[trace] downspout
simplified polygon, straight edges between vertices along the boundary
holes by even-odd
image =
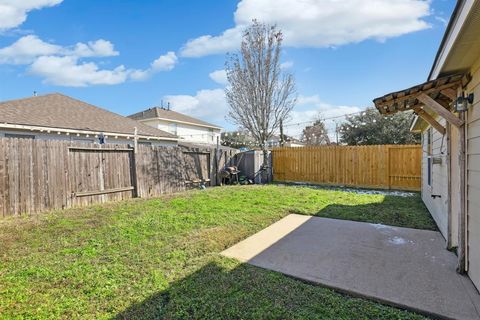
[[[453,219],[452,196],[453,191],[452,188],[452,174],[453,170],[452,161],[452,125],[448,121],[446,126],[447,136],[447,161],[448,181],[447,185],[448,185],[448,228],[447,234],[448,232],[447,243],[447,249],[450,250],[454,247],[452,246],[453,238]]]
[[[463,274],[467,272],[466,263],[466,245],[467,247],[466,238],[466,147],[465,145],[466,141],[465,136],[466,138],[465,129],[466,131],[465,118],[465,113],[461,111],[459,118],[464,121],[464,125],[460,128],[459,133],[460,152],[459,156],[460,170],[460,213],[458,219],[458,252],[457,250],[458,259],[457,272]]]

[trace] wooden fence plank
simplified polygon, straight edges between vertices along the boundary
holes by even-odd
[[[210,149],[188,149],[180,147],[154,147],[140,144],[135,155],[133,149],[124,145],[101,145],[83,142],[21,139],[15,138],[0,138],[0,217],[13,215],[30,214],[52,209],[60,209],[108,201],[120,200],[138,196],[143,197],[154,197],[163,194],[186,190],[185,180],[187,173],[193,178],[209,178],[217,169],[214,164],[214,152]],[[212,179],[211,184],[215,185],[216,179]],[[237,152],[229,154],[231,158]],[[188,155],[183,152],[188,151]]]
[[[387,189],[393,189],[419,191],[421,184],[421,145],[381,145],[379,146],[329,146],[294,148],[280,148],[272,150],[272,158],[274,177],[274,181],[297,182],[310,182],[319,184],[345,186]]]

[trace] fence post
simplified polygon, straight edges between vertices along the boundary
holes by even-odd
[[[216,142],[216,146],[214,154],[214,167],[212,171],[213,171],[213,177],[210,177],[212,184],[214,180],[214,185],[216,186],[220,185],[219,177],[220,165],[221,153],[219,158],[220,146],[220,136],[217,136]],[[225,161],[227,160],[226,158]]]
[[[137,164],[138,144],[138,130],[136,126],[134,129],[134,143],[132,152],[130,152],[130,162],[131,178],[133,187],[134,187],[132,196],[135,198],[140,197],[138,186]]]
[[[138,187],[137,165],[136,160],[137,153],[136,149],[131,151],[130,154],[130,166],[131,174],[132,186],[134,187],[132,196],[135,198],[140,197]]]
[[[386,157],[386,166],[385,170],[386,174],[386,182],[388,189],[391,189],[390,169],[390,145],[386,145],[385,147]]]

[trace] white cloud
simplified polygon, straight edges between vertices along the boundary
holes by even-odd
[[[30,65],[29,70],[31,74],[43,77],[45,83],[63,86],[74,86],[74,87],[105,84],[110,85],[122,83],[129,79],[136,80],[145,80],[155,73],[173,69],[178,60],[174,52],[169,52],[151,63],[150,67],[145,70],[133,69],[126,69],[123,65],[110,70],[101,70],[96,63],[82,61],[86,58],[96,58],[118,56],[119,52],[115,50],[114,45],[109,41],[102,39],[85,43],[78,43],[73,46],[61,46],[46,42],[34,35],[26,35],[9,46],[0,49],[0,64],[23,64]]]
[[[335,140],[335,122],[340,123],[346,119],[343,116],[335,119],[327,119],[334,117],[342,116],[346,114],[355,113],[365,109],[358,106],[338,106],[329,104],[322,101],[318,95],[314,95],[310,96],[299,96],[297,102],[297,106],[291,113],[289,121],[285,125],[285,134],[299,138],[305,126],[309,125],[308,121],[313,121],[319,118],[319,117],[325,119],[325,123],[329,133],[330,139]],[[300,106],[302,110],[298,110]],[[291,125],[299,123],[299,125]]]
[[[138,81],[143,81],[149,79],[152,74],[150,69],[143,70],[135,69],[136,70],[131,70],[130,74],[130,78],[133,80]]]
[[[168,95],[163,98],[166,101],[170,103],[172,109],[179,112],[187,114],[194,117],[198,117],[210,122],[223,121],[228,109],[228,104],[226,100],[224,89],[205,89],[199,91],[194,95]]]
[[[319,95],[313,95],[309,96],[299,95],[297,99],[297,105],[301,106],[304,105],[314,105],[318,107],[321,107],[323,103],[320,98]]]
[[[59,4],[64,0],[0,0],[0,31],[3,31],[17,27],[23,23],[27,18],[27,14],[32,10],[37,10],[45,7],[49,7],[54,6]]]
[[[83,43],[77,43],[74,48],[71,54],[78,57],[101,57],[118,56],[119,52],[114,50],[114,46],[110,41],[99,39],[99,40],[88,42],[87,44]]]
[[[85,43],[78,43],[73,46],[62,46],[46,42],[34,35],[27,35],[19,39],[8,47],[0,48],[0,64],[21,64],[30,65],[28,69],[31,74],[43,77],[46,83],[57,85],[74,87],[105,84],[110,85],[122,83],[129,79],[136,80],[144,80],[156,72],[172,70],[179,60],[173,52],[169,52],[151,63],[150,67],[144,70],[134,69],[127,69],[122,65],[110,70],[106,69],[100,69],[96,63],[82,61],[86,58],[94,58],[118,56],[119,52],[114,49],[114,45],[109,41],[102,39]],[[18,27],[26,20],[30,11],[54,6],[59,4],[64,0],[0,0],[0,32],[4,33],[8,30]]]
[[[212,80],[221,85],[225,85],[224,86],[228,84],[228,82],[226,70],[222,69],[220,70],[216,70],[210,73],[209,76]]]
[[[294,62],[292,61],[286,61],[280,64],[280,68],[284,70],[287,69],[292,68],[294,64]]]
[[[188,41],[181,50],[182,55],[188,57],[198,57],[213,54],[224,53],[231,50],[236,50],[240,43],[242,31],[254,19],[268,23],[277,24],[284,33],[285,45],[296,47],[325,47],[336,46],[363,41],[369,39],[375,39],[379,41],[428,28],[428,23],[422,19],[430,14],[430,0],[345,0],[341,1],[335,0],[241,0],[234,15],[235,27],[226,30],[218,36],[206,35]]]
[[[9,46],[0,49],[0,64],[29,64],[35,61],[35,59],[41,56],[51,56],[51,55],[80,57],[84,58],[89,57],[101,57],[116,56],[120,54],[114,50],[114,45],[109,41],[101,39],[96,41],[86,43],[78,43],[72,47],[64,47],[43,41],[35,35],[28,35],[22,37]]]
[[[100,70],[96,64],[92,62],[79,62],[77,57],[71,56],[40,56],[29,68],[30,73],[43,77],[45,83],[62,86],[81,87],[92,85],[112,85],[126,82],[129,72],[124,66],[120,66],[112,70]]]
[[[230,50],[235,50],[239,45],[241,41],[242,35],[242,27],[235,27],[237,28],[228,29],[221,34],[223,35],[217,36],[205,35],[188,41],[181,50],[181,55],[187,57],[199,57],[211,54],[224,53]]]
[[[43,41],[34,35],[28,35],[21,38],[11,45],[7,47],[0,49],[0,64],[28,64],[33,62],[38,56],[45,55],[51,55],[56,54],[62,51],[64,49],[60,46],[51,44]]]
[[[64,47],[46,42],[34,35],[28,35],[19,39],[10,46],[0,49],[0,64],[26,64],[30,65],[29,70],[31,74],[43,77],[45,83],[63,86],[69,86],[78,87],[92,85],[108,84],[109,85],[125,82],[131,72],[124,67],[120,66],[112,70],[100,70],[96,63],[90,62],[80,62],[79,59],[84,58],[115,56],[119,54],[114,48],[113,44],[106,40],[101,39],[96,41],[86,43],[78,43],[74,46],[68,47]]]
[[[157,59],[153,61],[148,69],[142,70],[132,70],[130,73],[130,78],[137,81],[141,81],[145,80],[149,78],[156,73],[163,71],[171,71],[175,67],[178,62],[178,58],[173,50],[166,53],[166,54],[162,55]]]
[[[174,51],[170,51],[166,54],[161,56],[152,63],[151,67],[153,70],[160,71],[169,71],[173,69],[177,63],[178,59]]]

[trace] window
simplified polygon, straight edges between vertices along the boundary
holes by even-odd
[[[432,144],[433,136],[433,131],[430,127],[427,131],[426,141],[427,153],[427,181],[429,186],[432,186],[432,174],[433,154],[433,142]]]
[[[168,127],[168,132],[172,134],[177,135],[177,124],[175,123],[170,123]]]
[[[10,134],[6,133],[5,136],[7,138],[12,138],[29,139],[35,139],[35,137],[34,135],[20,134]]]
[[[215,137],[213,128],[209,128],[209,135],[211,139],[212,142],[214,142],[214,137]]]

